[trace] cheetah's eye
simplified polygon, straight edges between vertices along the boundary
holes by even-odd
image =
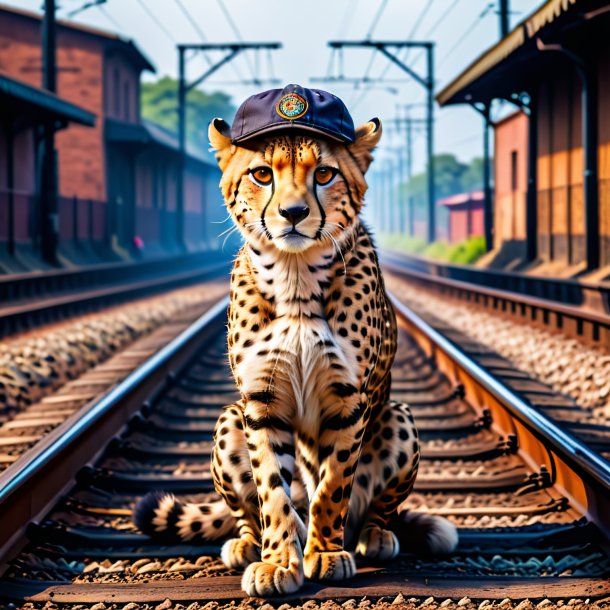
[[[339,171],[335,168],[325,166],[321,166],[316,169],[314,175],[315,182],[319,185],[327,185],[331,182],[338,172]]]
[[[273,178],[273,174],[271,169],[267,167],[260,167],[249,170],[250,175],[255,182],[261,186],[267,186],[271,183]]]

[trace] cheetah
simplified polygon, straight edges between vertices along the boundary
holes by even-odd
[[[398,510],[413,488],[420,455],[417,430],[408,405],[390,400],[390,371],[396,351],[397,329],[395,314],[386,293],[373,241],[359,216],[367,187],[365,175],[383,131],[377,118],[356,129],[354,142],[347,144],[304,132],[281,133],[240,146],[232,143],[228,123],[216,118],[209,127],[209,137],[222,172],[221,189],[229,212],[245,240],[232,269],[228,321],[228,359],[242,399],[224,409],[215,428],[212,467],[213,481],[223,501],[205,505],[183,504],[172,495],[157,492],[142,499],[135,511],[136,525],[151,535],[174,533],[184,540],[226,538],[220,556],[228,567],[245,569],[241,586],[249,595],[268,596],[295,592],[306,579],[339,580],[352,578],[356,571],[354,553],[370,560],[389,560],[397,556],[401,545],[417,540],[421,551],[450,552],[458,542],[455,527],[442,518]]]

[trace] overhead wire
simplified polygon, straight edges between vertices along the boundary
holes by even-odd
[[[415,35],[435,0],[428,0],[420,12],[407,36],[407,40],[411,40]],[[385,76],[394,64],[389,61],[377,79],[377,81],[382,81]],[[354,103],[355,106],[359,105],[364,99],[370,90],[370,88],[365,88],[360,97]],[[406,47],[402,61],[406,61],[410,49]],[[372,60],[369,63],[369,72],[366,72],[363,80],[367,78],[370,71],[370,67],[372,67]],[[374,58],[376,54],[374,51],[371,56]]]
[[[365,37],[366,40],[370,40],[379,21],[388,4],[388,0],[383,0],[376,12],[372,20],[371,25]],[[361,103],[368,93],[368,88],[366,87],[360,92],[358,94],[358,83],[354,83],[354,94],[350,101],[350,106],[353,110]],[[376,52],[372,50],[366,69],[360,82],[365,83],[368,78],[376,57]]]
[[[167,37],[174,45],[176,42],[173,35],[158,18],[149,8],[143,0],[137,0],[138,3],[147,14],[150,18]]]
[[[370,40],[375,29],[388,3],[388,0],[383,0],[379,7],[372,21],[368,31],[365,38],[368,40]]]
[[[227,8],[226,7],[223,0],[217,0],[217,4],[218,4],[225,18],[237,39],[238,41],[243,42],[243,38],[240,31]],[[253,80],[257,81],[261,79],[256,74],[256,73],[250,59],[249,55],[246,52],[245,56],[245,60],[248,66],[248,68],[252,76]]]
[[[96,4],[95,6],[106,19],[112,24],[121,32],[125,31],[118,21],[108,12],[104,6],[100,4]]]
[[[484,9],[464,32],[461,37],[457,40],[441,59],[437,65],[437,68],[440,68],[451,55],[456,48],[465,40],[491,11],[495,7],[495,2],[489,2]]]

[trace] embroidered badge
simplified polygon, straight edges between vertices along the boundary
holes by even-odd
[[[276,112],[282,117],[289,120],[294,120],[302,116],[307,112],[308,106],[307,101],[299,95],[295,93],[291,93],[282,97],[279,101],[276,108]]]

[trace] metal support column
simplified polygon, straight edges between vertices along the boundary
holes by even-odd
[[[428,243],[433,242],[436,238],[436,211],[435,188],[434,149],[434,135],[433,124],[434,120],[433,116],[434,110],[434,70],[433,45],[429,44],[426,48],[428,75],[427,84],[427,146],[428,170]]]
[[[231,61],[240,53],[247,50],[271,50],[281,48],[281,43],[253,43],[239,42],[237,43],[219,43],[181,44],[177,45],[178,53],[178,124],[179,158],[177,186],[176,193],[176,237],[179,247],[185,248],[184,227],[185,191],[186,150],[187,108],[186,100],[188,92],[201,84],[223,66]],[[215,63],[210,62],[210,67],[200,76],[192,82],[187,82],[185,54],[188,50],[207,52],[214,51],[226,51],[226,55]]]
[[[184,196],[184,188],[186,164],[186,93],[185,70],[185,49],[178,45],[178,134],[179,148],[178,171],[176,189],[177,193],[176,198],[176,242],[179,248],[185,248],[184,235],[184,209],[185,205]]]
[[[490,105],[486,105],[483,114],[484,125],[483,134],[484,139],[483,146],[483,160],[484,166],[483,170],[484,192],[484,230],[485,234],[486,250],[489,251],[493,248],[493,196],[491,184],[490,150],[489,139],[491,122],[490,119]]]
[[[537,257],[537,239],[538,235],[537,218],[537,160],[538,142],[537,110],[536,101],[532,95],[529,105],[528,134],[528,158],[526,208],[526,260],[529,262],[535,261]]]
[[[40,236],[41,252],[45,261],[55,266],[58,262],[57,257],[58,235],[59,224],[57,195],[58,189],[55,143],[55,126],[51,119],[44,124],[44,131],[41,142],[42,148],[39,170],[40,174],[39,184],[40,206]],[[44,5],[45,12],[42,23],[42,51],[43,87],[51,92],[56,93],[56,45],[55,0],[45,0]]]
[[[499,8],[498,12],[499,16],[499,24],[500,38],[504,38],[508,34],[510,26],[509,25],[509,15],[510,11],[509,6],[509,0],[499,0]]]
[[[6,145],[6,173],[8,216],[7,221],[8,225],[7,230],[7,236],[8,240],[7,245],[9,255],[14,255],[15,251],[15,242],[14,185],[14,131],[12,123],[8,121],[5,123]]]

